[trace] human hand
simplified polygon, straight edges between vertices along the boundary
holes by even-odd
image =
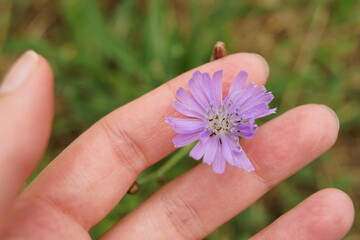
[[[16,196],[21,187],[45,149],[49,137],[53,112],[52,76],[50,67],[45,59],[33,52],[28,52],[18,61],[5,78],[5,83],[0,88],[0,165],[0,230],[6,239],[90,239],[88,230],[107,215],[126,193],[141,172],[175,150],[171,140],[175,134],[170,126],[164,122],[165,116],[176,114],[171,105],[177,88],[186,84],[193,71],[182,74],[149,93],[114,111],[96,123],[69,146],[20,194]],[[328,149],[337,140],[338,122],[334,113],[325,106],[312,104],[298,107],[287,112],[262,126],[254,138],[241,143],[257,171],[251,173],[229,166],[223,175],[214,174],[208,165],[201,164],[169,183],[124,218],[100,239],[202,239],[228,220],[248,207],[274,186],[300,169]],[[352,225],[354,211],[351,199],[344,193],[335,189],[325,189],[314,194],[253,237],[251,239],[341,239]],[[248,72],[251,81],[264,85],[268,75],[267,66],[257,55],[244,53],[231,55],[196,68],[210,73],[223,68],[226,86],[240,68]]]

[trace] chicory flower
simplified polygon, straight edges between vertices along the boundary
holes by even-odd
[[[175,147],[182,147],[196,141],[198,141],[194,148],[190,151],[190,156],[199,161],[202,157],[204,162],[212,166],[215,173],[220,174],[225,171],[226,161],[231,165],[245,169],[247,171],[253,171],[254,167],[246,155],[239,143],[239,138],[243,138],[247,139],[252,138],[259,127],[255,123],[256,119],[275,113],[276,109],[270,109],[269,104],[274,98],[270,91],[269,93],[264,86],[258,86],[251,82],[246,85],[248,74],[244,71],[240,71],[235,78],[226,97],[222,97],[222,70],[213,73],[212,79],[208,73],[202,73],[198,71],[194,72],[192,77],[189,81],[189,92],[183,88],[179,88],[176,93],[178,100],[175,100],[173,106],[179,112],[189,118],[177,118],[168,116],[167,121],[179,135],[175,136],[173,140]]]

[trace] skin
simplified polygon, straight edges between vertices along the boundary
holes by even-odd
[[[0,94],[0,143],[2,147],[0,153],[0,217],[0,233],[7,239],[90,239],[88,230],[107,215],[121,199],[141,172],[175,150],[171,141],[175,134],[171,127],[164,122],[165,116],[180,116],[171,106],[176,91],[180,86],[185,88],[194,69],[181,75],[102,118],[64,150],[25,190],[18,194],[24,181],[30,174],[46,147],[50,132],[53,112],[53,78],[49,64],[42,56],[36,55],[36,61],[30,58],[24,61],[35,61],[24,83],[15,90]],[[201,164],[166,185],[106,233],[101,239],[202,239],[224,223],[248,207],[274,186],[306,165],[331,147],[336,140],[338,132],[338,121],[333,112],[323,105],[310,104],[294,108],[262,126],[254,138],[240,142],[257,170],[251,173],[228,165],[224,175],[215,175],[209,165]],[[257,234],[252,239],[298,239],[341,239],[352,225],[354,211],[352,202],[346,194],[336,189],[326,189],[314,194]],[[268,75],[267,64],[255,54],[242,53],[228,56],[196,68],[211,74],[219,69],[224,69],[225,92],[238,70],[246,70],[249,74],[250,80],[260,85],[265,84]],[[24,67],[17,62],[11,71],[18,72]]]

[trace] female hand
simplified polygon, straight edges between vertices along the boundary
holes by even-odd
[[[6,76],[0,88],[0,233],[8,239],[90,239],[88,230],[107,215],[126,193],[141,172],[175,150],[171,141],[175,134],[170,126],[164,122],[165,116],[175,114],[171,105],[178,87],[185,86],[193,70],[179,76],[147,94],[105,116],[84,133],[60,154],[22,193],[18,193],[44,151],[48,141],[53,113],[53,79],[50,67],[46,60],[35,52],[29,51],[22,56]],[[200,164],[165,186],[123,219],[100,239],[202,239],[224,223],[248,207],[274,186],[300,169],[332,146],[336,140],[338,132],[338,121],[336,116],[328,107],[312,104],[294,108],[262,126],[254,138],[241,142],[257,171],[250,173],[229,166],[223,175],[214,174],[208,165]],[[351,227],[354,212],[351,200],[345,193],[335,189],[327,189],[315,193],[250,239],[341,239]],[[240,53],[228,56],[196,68],[210,73],[223,68],[227,85],[239,69],[247,70],[251,80],[261,85],[265,83],[268,76],[267,64],[255,54]]]

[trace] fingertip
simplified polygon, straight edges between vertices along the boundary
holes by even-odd
[[[353,202],[349,195],[342,191],[338,189],[332,188],[328,188],[317,192],[315,196],[322,200],[321,203],[325,209],[326,214],[327,216],[322,218],[325,221],[329,221],[328,226],[335,226],[342,231],[338,231],[338,235],[344,236],[350,229],[353,223],[355,211]]]
[[[52,120],[54,116],[54,78],[52,68],[48,60],[42,55],[37,53],[38,57],[38,65],[36,71],[33,72],[31,77],[33,78],[28,89],[27,89],[29,96],[33,94],[34,105],[36,104],[37,111],[42,111],[38,115],[42,118],[38,122],[43,122],[47,128],[47,135],[49,135],[51,130]]]
[[[270,68],[269,65],[267,61],[264,57],[259,54],[255,53],[253,53],[254,55],[262,61],[264,68],[265,66],[265,71],[267,74],[268,76],[270,72]]]
[[[336,141],[338,136],[339,128],[339,122],[338,117],[335,112],[334,110],[333,110],[329,107],[325,105],[319,104],[311,104],[309,105],[313,107],[313,113],[317,116],[313,116],[321,121],[318,122],[320,128],[324,131],[322,131],[323,137],[322,135],[321,141],[326,141],[329,145],[329,147],[333,145]]]
[[[302,223],[302,228],[306,230],[306,236],[316,236],[316,239],[342,239],[350,229],[352,225],[354,217],[354,209],[352,201],[348,195],[340,190],[332,188],[328,188],[317,192],[307,199],[296,209],[300,210],[298,216]]]
[[[338,240],[343,238],[352,226],[354,215],[354,209],[352,201],[347,194],[337,189],[330,188],[328,189],[321,190],[315,193],[285,214],[251,239],[280,239],[287,239],[291,237],[298,239]]]
[[[338,136],[338,122],[337,117],[332,110],[328,107],[324,105],[320,104],[308,104],[297,107],[293,110],[289,110],[295,113],[294,120],[303,123],[298,130],[303,132],[304,138],[311,138],[313,143],[314,143],[313,147],[321,146],[324,151],[331,147],[336,141]],[[294,110],[298,110],[295,112]]]
[[[333,109],[326,105],[321,105],[324,107],[330,112],[332,113],[337,125],[337,130],[341,129],[340,128],[340,121],[337,114],[336,113]]]

